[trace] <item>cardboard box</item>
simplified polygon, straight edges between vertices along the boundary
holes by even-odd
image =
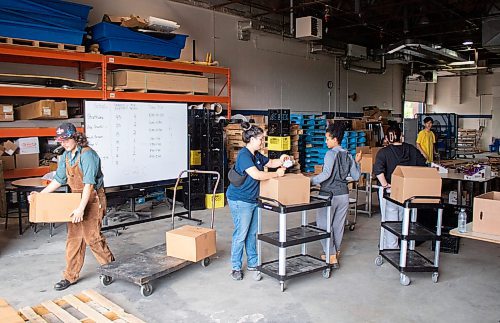
[[[114,90],[136,90],[159,91],[167,92],[190,93],[208,94],[208,78],[203,76],[175,73],[168,73],[141,71],[129,70],[117,70],[112,73],[112,79],[111,79]]]
[[[9,122],[14,121],[14,115],[12,114],[8,114],[0,113],[0,122]]]
[[[185,226],[166,232],[166,239],[167,255],[173,257],[196,262],[213,255],[216,253],[216,231],[213,229],[195,226],[185,225]]]
[[[3,143],[4,154],[5,153],[9,155],[14,155],[14,154],[18,148],[18,146],[13,142],[9,140],[7,140],[7,141]]]
[[[255,125],[256,124],[262,125],[267,124],[266,118],[267,120],[267,116],[263,115],[251,115],[247,116],[248,121],[249,120],[252,119],[255,121]]]
[[[284,174],[286,176],[274,178],[260,182],[260,196],[270,198],[276,200],[285,205],[291,205],[309,203],[310,201],[310,179],[301,174]]]
[[[409,198],[416,196],[432,196],[441,197],[441,192],[442,180],[436,168],[412,166],[397,166],[391,177],[391,192],[390,197],[393,199],[402,203]],[[438,200],[421,199],[419,200],[415,200],[415,203],[436,203]]]
[[[55,106],[55,100],[41,100],[32,103],[21,106],[16,108],[17,119],[21,120],[42,119],[52,119],[54,114]]]
[[[353,119],[352,122],[352,130],[365,130],[366,128],[366,122],[363,120]]]
[[[15,169],[15,157],[13,156],[0,156],[0,160],[2,161],[3,165],[3,170],[10,170]]]
[[[500,215],[498,211],[500,207],[500,192],[493,191],[474,197],[472,230],[474,232],[487,234],[500,235]]]
[[[59,102],[55,102],[54,108],[54,112],[52,118],[55,119],[67,119],[68,117],[68,113],[67,102],[65,101],[61,101]]]
[[[357,153],[361,151],[362,153],[362,158],[360,164],[360,168],[362,173],[373,173],[373,166],[375,163],[378,152],[383,147],[372,147],[365,146],[361,147],[357,147],[356,150]]]
[[[0,104],[0,122],[7,121],[14,121],[14,112],[13,105],[7,104]]]
[[[34,195],[29,206],[29,221],[35,223],[71,222],[72,220],[70,216],[74,210],[78,207],[81,200],[81,193],[40,193]]]
[[[37,153],[35,154],[16,154],[15,156],[15,160],[16,168],[20,169],[21,168],[35,168],[39,167],[39,154]]]
[[[20,138],[16,140],[16,144],[19,148],[19,154],[37,154],[40,152],[39,147],[39,141],[38,137],[27,137],[25,138]]]
[[[5,300],[0,298],[0,321],[2,322],[17,323],[24,323],[25,321],[20,315],[19,317],[18,311],[11,307]]]
[[[322,173],[323,167],[323,165],[315,165],[314,168],[314,174],[317,175],[321,173]]]

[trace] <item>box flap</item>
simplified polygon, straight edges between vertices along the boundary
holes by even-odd
[[[433,179],[436,178],[440,179],[441,178],[438,172],[435,168],[415,166],[397,166],[393,174],[393,175],[400,176],[406,178],[418,178],[420,179],[425,178],[429,178]]]
[[[201,227],[198,227],[187,225],[167,232],[167,234],[176,234],[189,237],[195,238],[213,230],[213,229]]]

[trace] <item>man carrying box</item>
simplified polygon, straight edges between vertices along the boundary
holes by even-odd
[[[55,177],[47,187],[42,190],[40,194],[53,192],[63,185],[67,184],[73,193],[82,193],[81,201],[77,209],[71,213],[72,223],[68,223],[68,228],[66,246],[66,269],[63,274],[63,279],[54,285],[54,289],[61,291],[78,282],[79,274],[84,262],[86,246],[88,245],[101,266],[115,260],[104,238],[100,231],[106,208],[106,203],[100,159],[96,152],[89,147],[85,135],[76,131],[75,125],[68,123],[64,123],[56,129],[56,139],[64,147],[65,151],[59,160]],[[30,194],[37,194],[36,191]]]
[[[374,168],[374,173],[379,181],[381,186],[379,188],[379,201],[381,213],[381,221],[402,221],[404,209],[400,206],[386,200],[383,196],[384,190],[391,187],[391,176],[395,169],[398,165],[407,166],[425,166],[426,161],[423,155],[413,146],[407,143],[401,143],[401,130],[397,127],[390,127],[387,132],[387,138],[389,145],[383,148],[378,152]],[[384,233],[384,249],[398,249],[398,238],[394,235],[386,230]]]
[[[330,225],[333,233],[333,239],[330,239],[330,248],[331,254],[329,262],[335,266],[333,267],[338,267],[338,257],[340,254],[340,248],[343,236],[346,218],[349,207],[349,192],[347,184],[347,177],[350,176],[357,181],[360,176],[360,167],[359,163],[362,158],[362,153],[358,152],[354,161],[349,152],[343,149],[340,144],[344,135],[344,123],[335,123],[329,125],[325,134],[327,146],[329,149],[325,155],[323,169],[320,174],[311,178],[311,185],[320,185],[322,191],[331,192],[333,195],[330,208],[332,217],[331,224],[327,224],[327,209],[325,208],[318,210],[316,221],[318,227],[324,230]],[[322,240],[322,246],[325,253],[326,254],[326,242]],[[323,255],[321,259],[326,260],[326,255]]]

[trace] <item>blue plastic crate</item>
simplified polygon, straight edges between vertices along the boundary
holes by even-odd
[[[367,141],[366,137],[358,137],[357,140],[358,143],[365,143]]]
[[[124,52],[152,55],[166,57],[172,59],[179,59],[182,49],[177,47],[166,44],[164,45],[160,45],[146,41],[137,41],[139,40],[130,41],[129,39],[121,38],[109,38],[98,41],[100,51],[103,53]]]
[[[0,19],[0,36],[43,41],[70,44],[81,45],[85,32],[80,30],[67,29],[46,25],[42,25],[11,21]]]
[[[71,18],[79,18],[79,16],[73,15],[63,11],[46,6],[46,5],[28,0],[0,0],[0,7],[3,8],[16,10],[24,12],[43,14],[54,16],[60,15],[65,16]]]
[[[92,8],[92,6],[76,3],[58,0],[30,0],[30,1],[45,5],[47,7],[65,12],[69,14],[77,16],[87,21],[89,13]]]
[[[0,7],[0,19],[7,21],[15,22],[28,23],[40,25],[46,25],[59,28],[62,26],[65,28],[79,30],[83,31],[86,27],[87,21],[79,18],[74,18],[61,15],[53,16],[45,14],[33,13],[28,12],[9,9],[2,8]]]
[[[131,43],[137,41],[142,41],[140,42],[162,45],[167,45],[171,47],[176,47],[180,49],[184,48],[187,35],[177,34],[173,34],[172,39],[170,40],[165,40],[150,36],[143,33],[133,31],[127,28],[104,22],[102,22],[93,26],[92,29],[93,40],[98,42],[112,38],[117,39],[127,39]]]
[[[354,137],[356,136],[356,132],[354,131],[345,131],[344,133],[344,137],[351,138],[349,137]]]
[[[360,137],[365,137],[366,135],[367,134],[363,131],[357,131],[357,136]]]
[[[348,138],[348,143],[356,143],[357,142],[357,138],[355,137],[350,137],[352,138]]]

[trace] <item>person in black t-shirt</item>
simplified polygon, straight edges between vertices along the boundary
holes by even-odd
[[[392,174],[397,166],[426,166],[426,159],[417,148],[409,144],[401,142],[401,131],[399,127],[393,126],[387,130],[387,138],[389,145],[381,149],[376,156],[376,161],[374,167],[374,173],[379,181],[380,185],[379,192],[379,197],[382,221],[402,221],[403,213],[403,208],[395,204],[384,199],[383,196],[384,189],[390,188],[391,178]],[[396,236],[386,230],[384,233],[384,249],[398,249],[398,240]]]

